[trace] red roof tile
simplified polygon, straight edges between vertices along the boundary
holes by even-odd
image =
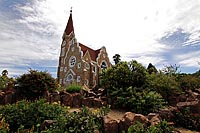
[[[72,10],[70,10],[70,14],[67,25],[65,29],[65,33],[68,35],[73,31],[74,32],[73,22],[72,15]]]
[[[101,49],[95,50],[92,49],[80,43],[79,44],[80,48],[81,46],[81,51],[83,51],[83,55],[86,55],[84,54],[88,51],[92,60],[95,61],[96,61],[97,56],[98,58],[98,54],[99,54]]]

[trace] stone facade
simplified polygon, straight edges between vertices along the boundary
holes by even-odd
[[[99,74],[102,70],[106,68],[111,67],[111,64],[109,60],[107,52],[105,47],[103,47],[97,50],[94,50],[78,42],[75,36],[72,17],[72,13],[71,11],[66,28],[63,35],[59,60],[58,72],[57,75],[59,84],[64,87],[69,85],[72,83],[76,83],[80,85],[86,85],[89,87],[95,87],[99,82]]]

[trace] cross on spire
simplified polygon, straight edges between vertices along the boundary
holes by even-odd
[[[73,22],[72,15],[72,6],[70,10],[70,15],[68,21],[65,31],[65,32],[68,36],[71,32],[74,32]]]

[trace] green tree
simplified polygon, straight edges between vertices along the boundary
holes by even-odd
[[[3,70],[2,72],[2,76],[8,76],[8,71],[7,70]]]
[[[146,68],[139,63],[135,60],[133,60],[129,62],[129,67],[131,74],[131,86],[134,87],[141,87],[145,84],[146,80],[147,73]]]
[[[35,70],[30,69],[28,73],[22,75],[16,79],[18,85],[17,88],[19,91],[22,97],[29,99],[34,99],[38,98],[43,95],[46,90],[50,91],[54,90],[58,88],[58,85],[56,81],[49,73]]]
[[[100,78],[101,86],[102,86],[107,89],[118,88],[125,88],[130,86],[131,79],[130,77],[131,75],[129,67],[127,62],[121,62],[119,63],[114,66],[103,71],[102,72]]]
[[[180,66],[178,66],[175,64],[173,65],[168,65],[164,66],[164,67],[161,71],[165,74],[171,76],[171,75],[175,75],[181,72],[179,70]]]
[[[158,72],[155,66],[153,65],[151,64],[153,63],[149,63],[148,68],[147,66],[147,70],[149,74],[156,73]]]
[[[0,77],[0,89],[3,90],[7,89],[7,88],[9,84],[9,83],[13,82],[13,79],[8,77],[8,71],[7,70],[3,70],[2,73],[2,75]]]
[[[180,82],[180,87],[183,91],[188,90],[194,90],[200,88],[200,77],[197,76],[193,74],[180,74],[178,80],[179,84]]]
[[[149,89],[157,92],[161,94],[166,101],[169,102],[169,98],[172,96],[174,96],[181,93],[181,91],[179,83],[176,81],[176,77],[174,76],[169,76],[161,72],[158,73],[149,75],[148,78],[147,82],[146,83],[146,88],[150,88]]]
[[[115,65],[121,61],[120,57],[121,58],[122,57],[118,54],[115,54],[113,57],[113,59],[115,63]]]

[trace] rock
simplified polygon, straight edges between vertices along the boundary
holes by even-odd
[[[70,106],[71,108],[72,104],[73,98],[71,94],[66,92],[62,93],[63,94],[59,97],[61,97],[61,104],[62,104],[66,106]]]
[[[96,94],[93,92],[91,91],[87,93],[87,96],[90,97],[96,97]]]
[[[121,121],[120,119],[119,126],[119,130],[121,131],[125,130],[123,131],[127,131],[130,126],[134,124],[134,121],[135,113],[130,112],[126,112],[123,117]]]
[[[104,129],[105,133],[118,133],[118,122],[117,121],[113,119],[108,116],[104,116],[103,120],[104,118]]]
[[[190,90],[186,93],[188,93],[188,96],[186,101],[189,102],[195,101],[199,99],[198,98],[200,97],[200,94],[196,92],[194,92]]]
[[[160,120],[159,115],[155,115],[157,116],[152,117],[152,119],[150,119],[150,122],[152,126],[154,126],[160,123],[161,122],[161,118]]]
[[[200,94],[200,88],[196,89],[194,91],[199,94]]]
[[[95,98],[93,100],[93,106],[95,107],[99,107],[97,108],[102,107],[103,103],[103,101],[101,99]]]
[[[198,100],[190,102],[181,102],[177,103],[177,107],[178,109],[182,109],[188,107],[190,108],[191,113],[199,113],[200,111],[200,101]]]
[[[57,102],[60,101],[60,97],[59,92],[55,91],[51,93],[51,100],[52,104],[53,102]]]
[[[177,108],[175,107],[170,106],[170,107],[162,109],[159,111],[159,115],[162,119],[166,119],[165,120],[170,122],[173,121],[174,121],[175,117],[174,113],[177,112]]]
[[[143,124],[148,125],[149,121],[148,118],[141,114],[135,114],[134,120],[134,124],[137,120],[138,121]]]
[[[81,107],[82,103],[81,99],[82,101],[81,96],[81,94],[79,93],[73,93],[72,95],[73,99],[72,103],[72,107]]]
[[[89,107],[93,107],[93,103],[94,97],[90,97],[86,98],[83,98],[82,101],[82,105]]]
[[[149,113],[147,117],[149,121],[150,120],[155,116],[160,114],[154,113]]]
[[[184,102],[188,99],[187,98],[185,94],[182,94],[177,97],[178,100],[176,101],[180,102]]]

